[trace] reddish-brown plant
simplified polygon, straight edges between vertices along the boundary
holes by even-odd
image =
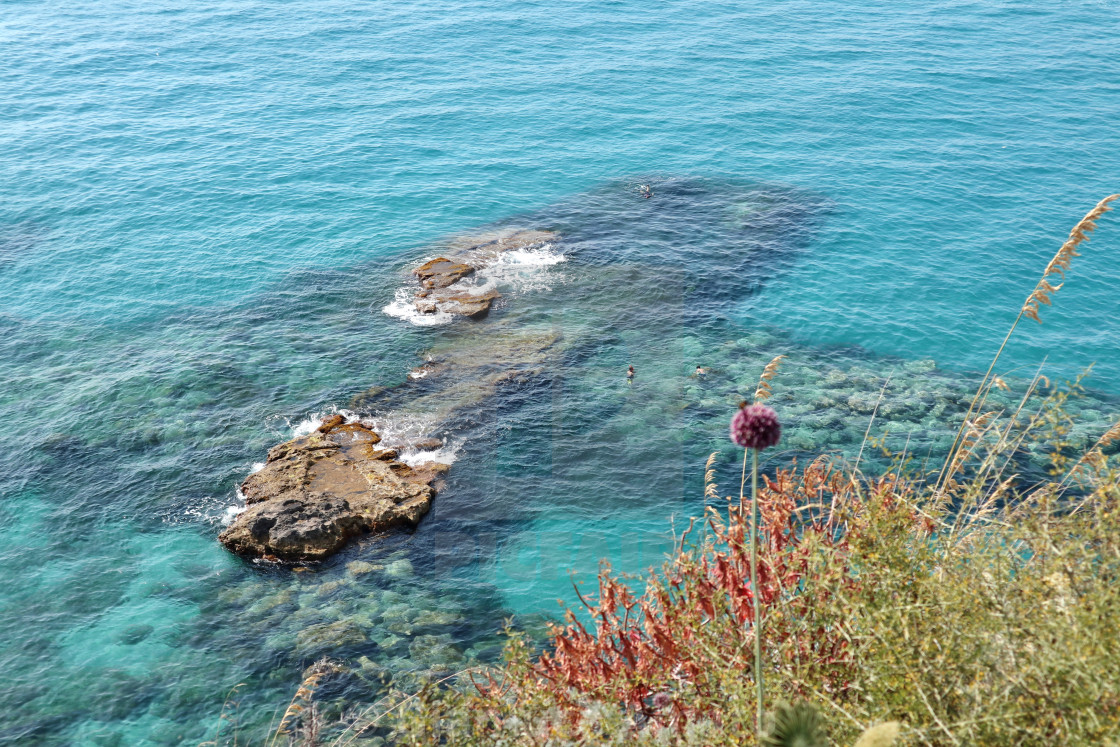
[[[583,612],[568,611],[564,625],[553,626],[551,645],[532,666],[530,676],[574,723],[589,699],[622,704],[647,728],[683,727],[696,718],[720,721],[724,701],[718,686],[730,673],[751,681],[754,620],[749,570],[748,517],[742,507],[730,505],[726,512],[708,511],[703,537],[689,545],[693,525],[681,540],[681,548],[640,595],[605,567],[599,576],[598,596],[583,600]],[[802,470],[784,469],[767,478],[759,497],[763,522],[759,559],[759,601],[767,632],[764,658],[766,667],[795,669],[812,677],[798,678],[824,685],[832,697],[841,697],[850,682],[849,632],[833,620],[826,622],[818,614],[836,594],[851,597],[867,579],[845,561],[852,538],[862,530],[861,504],[872,497],[882,509],[903,512],[905,521],[918,525],[918,517],[897,503],[897,484],[886,479],[861,489],[830,466],[819,461]],[[775,695],[787,698],[809,693],[783,692]]]

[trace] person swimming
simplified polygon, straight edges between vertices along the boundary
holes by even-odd
[[[695,371],[695,375],[698,377],[705,375],[709,373],[709,369],[704,368],[698,365]]]
[[[627,377],[626,375],[627,380],[632,382],[635,375],[635,370],[632,364],[628,368]]]
[[[643,198],[648,199],[652,197],[652,191],[650,186],[646,184],[639,185],[639,192]]]

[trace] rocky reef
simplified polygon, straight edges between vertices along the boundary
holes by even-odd
[[[247,506],[218,537],[227,548],[240,555],[295,562],[322,560],[339,551],[354,537],[398,527],[415,526],[428,511],[447,464],[425,459],[446,444],[429,431],[466,408],[476,406],[493,395],[501,384],[539,373],[560,336],[552,329],[511,329],[508,320],[498,319],[487,323],[487,334],[476,340],[474,335],[429,350],[426,363],[415,369],[402,385],[374,388],[356,397],[352,406],[365,411],[403,405],[430,429],[406,436],[396,432],[383,444],[381,433],[393,433],[378,425],[377,417],[359,420],[355,414],[329,416],[314,432],[271,448],[263,469],[249,476],[240,487]],[[412,270],[421,283],[414,304],[423,313],[445,312],[474,317],[483,316],[500,295],[488,278],[476,277],[510,251],[535,249],[559,238],[553,233],[539,230],[508,229],[450,240],[441,249],[441,255]]]
[[[553,232],[535,230],[509,230],[487,235],[460,239],[449,246],[448,256],[440,256],[426,262],[413,271],[421,286],[414,299],[415,309],[424,314],[447,313],[476,318],[484,317],[489,311],[493,302],[502,296],[498,291],[484,283],[480,284],[470,282],[477,272],[499,261],[502,254],[513,251],[530,249],[544,245],[557,238]]]
[[[247,507],[218,538],[227,548],[239,554],[291,561],[321,560],[342,548],[353,537],[394,527],[416,525],[427,512],[435,492],[432,484],[447,467],[438,463],[422,464],[414,468],[397,460],[397,451],[378,447],[381,437],[360,423],[347,423],[340,414],[327,419],[312,433],[271,448],[264,468],[246,478],[241,488]]]

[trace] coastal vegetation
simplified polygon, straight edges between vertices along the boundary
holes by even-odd
[[[971,453],[943,494],[924,492],[899,457],[899,469],[873,478],[819,462],[767,476],[760,497],[763,520],[758,597],[765,626],[763,652],[769,710],[784,699],[812,704],[820,713],[834,744],[853,744],[864,728],[885,720],[900,721],[907,744],[1098,744],[1120,733],[1120,663],[1114,653],[1120,630],[1120,487],[1104,450],[1120,430],[1103,436],[1097,450],[1078,460],[1062,453],[1060,439],[1065,420],[1060,407],[1070,390],[1049,393],[1042,409],[970,427],[964,441]],[[744,744],[754,732],[756,707],[746,513],[734,501],[725,510],[710,509],[702,527],[682,539],[684,547],[640,593],[605,569],[584,613],[571,612],[539,657],[520,636],[512,639],[503,671],[485,676],[464,675],[461,688],[428,688],[394,715],[397,742],[405,744]],[[1024,438],[1043,438],[1054,447],[1054,479],[1040,486],[1014,487],[1011,449]]]
[[[1120,444],[1120,423],[1104,431],[1086,451],[1073,448],[1070,403],[1082,393],[1082,378],[1058,385],[1039,372],[1017,386],[996,375],[996,352],[942,465],[932,470],[906,449],[894,454],[869,437],[865,448],[880,451],[891,467],[874,474],[827,457],[771,470],[746,502],[746,465],[737,498],[715,484],[714,452],[705,467],[705,514],[692,520],[663,568],[640,579],[621,577],[604,564],[595,596],[579,594],[581,605],[552,626],[544,645],[511,627],[501,666],[471,668],[410,692],[396,692],[329,729],[316,714],[313,690],[330,665],[314,666],[273,736],[278,744],[522,745],[957,744],[1108,744],[1120,734],[1120,469],[1113,455]],[[1049,305],[1079,247],[1116,195],[1104,199],[1074,228],[1023,305],[1014,325]],[[778,438],[772,411],[757,404],[738,412],[731,427],[734,441],[756,454]],[[988,407],[990,392],[1017,388],[1015,407]],[[765,369],[754,399],[764,400],[778,361]],[[1046,453],[1045,475],[1034,472],[1023,455]],[[753,504],[761,517],[756,534]]]

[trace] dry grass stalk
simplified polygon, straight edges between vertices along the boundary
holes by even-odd
[[[245,683],[238,683],[228,692],[221,709],[217,725],[215,732],[214,739],[200,743],[198,747],[218,747],[218,741],[222,735],[222,728],[225,722],[232,722],[235,734],[235,739],[234,744],[236,744],[236,719],[229,714],[231,702]]]
[[[1100,438],[1096,445],[1099,448],[1106,446],[1120,439],[1120,422],[1117,422]]]
[[[1024,304],[992,360],[966,413],[935,484],[935,493],[943,492],[952,475],[952,470],[961,462],[955,458],[957,450],[962,447],[961,440],[972,414],[983,407],[991,387],[992,373],[1011,336],[1024,316],[1029,316],[1039,322],[1038,312],[1040,304],[1051,305],[1050,295],[1063,285],[1054,286],[1047,280],[1056,274],[1063,279],[1073,257],[1078,256],[1076,249],[1081,242],[1088,239],[1088,235],[1096,226],[1096,221],[1106,212],[1110,210],[1109,203],[1120,198],[1120,194],[1113,194],[1101,200],[1071,231],[1069,237],[1046,267],[1041,279]]]
[[[1103,452],[1103,448],[1120,439],[1120,421],[1110,428],[1086,454],[1082,457],[1081,462],[1088,462],[1098,469],[1103,468],[1106,460]]]
[[[1022,307],[1021,314],[1042,323],[1038,314],[1041,305],[1051,305],[1050,295],[1060,289],[1064,283],[1065,273],[1070,267],[1071,260],[1075,257],[1080,256],[1076,250],[1080,243],[1089,239],[1089,235],[1096,227],[1096,221],[1106,212],[1111,209],[1108,204],[1120,197],[1120,193],[1103,198],[1071,231],[1068,238],[1048,264],[1040,280]],[[1056,286],[1051,284],[1050,279],[1056,276],[1062,279]]]
[[[771,394],[771,388],[769,382],[777,374],[780,363],[786,356],[784,355],[778,355],[770,361],[764,369],[754,395],[754,400],[757,404],[769,398]]]
[[[980,444],[984,436],[990,431],[995,419],[999,413],[995,411],[988,411],[977,416],[974,420],[966,422],[965,433],[954,456],[948,473],[947,486],[955,486],[956,483],[953,476],[959,472],[962,465],[972,457],[976,446]]]
[[[1006,471],[1014,465],[1014,459],[1028,435],[1031,428],[1018,428],[1025,406],[1037,390],[1041,380],[1046,378],[1041,375],[1041,365],[1024,392],[1015,410],[1005,419],[1006,424],[977,471],[975,485],[995,485],[983,502],[989,504],[994,502],[999,498],[1004,486],[1015,477],[1005,478]],[[1037,424],[1041,410],[1040,404],[1040,410],[1030,415],[1029,422],[1032,426]]]
[[[281,736],[289,734],[289,730],[292,720],[309,705],[319,682],[330,670],[323,661],[311,667],[313,671],[304,678],[283,715],[272,741],[274,745]]]
[[[384,718],[421,696],[423,690],[402,697],[392,706],[382,709],[380,713],[371,719],[368,715],[380,708],[393,697],[392,693],[383,697],[359,713],[331,743],[331,747],[349,747],[365,734],[367,730],[376,725]],[[495,692],[499,689],[489,670],[481,667],[470,667],[453,673],[431,683],[432,688],[466,675],[480,694],[487,694],[487,689],[480,686],[474,679],[474,673],[485,674],[489,680],[489,692]]]
[[[705,467],[705,474],[704,478],[705,488],[704,493],[705,497],[715,500],[719,499],[718,487],[715,481],[715,476],[714,463],[720,451],[713,451],[707,460]]]
[[[1099,472],[1105,468],[1107,460],[1103,452],[1103,448],[1120,439],[1120,422],[1117,422],[1090,448],[1086,452],[1070,470],[1060,484],[1063,488],[1070,479],[1077,477],[1088,468]]]
[[[883,383],[878,398],[874,407],[857,456],[853,469],[853,473],[858,473],[859,466],[865,446],[868,440],[872,426],[886,390],[893,375],[893,371]]]

